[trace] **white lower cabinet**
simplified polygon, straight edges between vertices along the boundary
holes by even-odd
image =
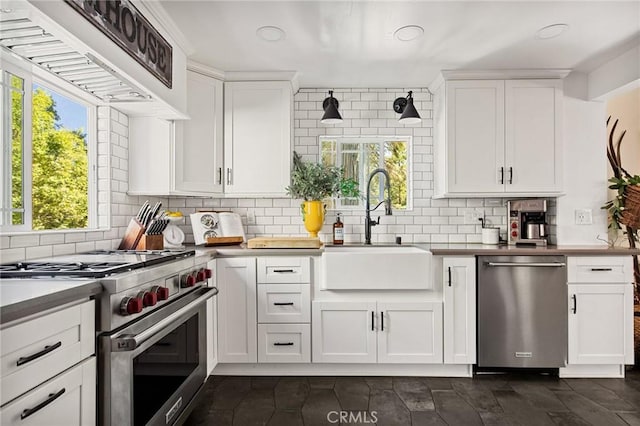
[[[309,324],[258,324],[258,362],[277,363],[308,363],[311,361],[310,344],[310,328]]]
[[[569,364],[633,364],[633,288],[631,284],[569,284],[569,333],[568,352]]]
[[[90,357],[81,363],[37,387],[0,408],[0,424],[7,426],[15,425],[26,426],[49,426],[54,425],[77,426],[90,426],[96,424],[96,362],[95,357]]]
[[[402,302],[314,301],[312,309],[313,344],[313,362],[326,363],[442,363],[442,304],[438,302]]]
[[[476,364],[476,257],[470,257],[443,257],[442,262],[442,275],[444,307],[444,364]]]
[[[222,258],[216,259],[216,281],[219,291],[217,296],[218,322],[218,361],[222,363],[257,363],[257,335],[256,280],[256,259],[252,257],[236,257],[234,258]]]

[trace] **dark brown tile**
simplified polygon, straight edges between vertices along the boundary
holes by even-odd
[[[409,411],[399,397],[393,390],[379,389],[372,389],[370,395],[369,411],[377,417],[377,426],[405,426],[411,424],[411,417]]]
[[[507,414],[503,412],[490,412],[478,412],[481,418],[484,426],[520,426],[521,424]]]
[[[250,378],[244,377],[230,377],[220,383],[214,390],[213,397],[212,408],[220,410],[228,409],[232,409],[236,407],[244,397],[248,394],[251,389],[251,382]]]
[[[392,377],[365,377],[365,381],[371,389],[392,389]]]
[[[591,379],[563,379],[573,390],[578,391],[592,389],[601,389],[604,387],[598,383],[597,384],[597,380]]]
[[[587,426],[591,425],[575,413],[574,412],[563,412],[549,412],[548,414],[556,425],[565,426]]]
[[[623,425],[625,424],[616,414],[609,411],[587,398],[573,391],[557,391],[555,393],[562,402],[574,413],[587,422],[596,425]],[[570,382],[569,384],[573,386]]]
[[[452,389],[459,395],[469,404],[475,409],[480,412],[494,412],[499,413],[503,411],[490,390],[485,386],[483,382],[479,382],[472,379],[451,379]]]
[[[602,388],[598,389],[587,389],[577,392],[594,402],[611,411],[634,411],[638,408],[624,400],[620,395],[608,389]]]
[[[333,424],[329,422],[327,417],[330,412],[340,412],[341,408],[333,390],[334,389],[315,389],[311,388],[309,394],[301,410],[304,423],[305,426],[326,425]]]
[[[452,425],[482,425],[482,420],[476,411],[460,396],[452,390],[434,390],[432,393],[436,410],[446,423]]]
[[[498,402],[504,411],[506,413],[520,424],[525,425],[536,426],[553,425],[553,422],[546,412],[530,404],[528,400],[523,397],[515,391],[499,390],[495,390],[493,393]]]
[[[545,386],[542,385],[537,382],[519,382],[511,385],[512,388],[526,400],[531,405],[546,411],[569,411],[567,407],[559,401],[555,394]]]
[[[302,426],[304,425],[301,413],[299,410],[281,410],[277,409],[269,421],[268,426]]]
[[[292,377],[290,378],[282,378],[276,386],[274,391],[276,407],[279,409],[300,409],[304,403],[309,393],[310,388],[307,379],[303,377],[301,378]]]
[[[426,379],[428,387],[432,390],[452,390],[451,382],[449,378],[430,377]]]
[[[427,379],[414,377],[393,378],[393,389],[410,411],[417,411],[434,410],[435,408],[433,400]]]
[[[411,411],[411,426],[445,426],[447,425],[437,412],[433,411]]]
[[[363,378],[353,377],[336,378],[334,389],[336,395],[343,410],[352,411],[366,411],[369,404],[369,387]]]
[[[273,377],[264,376],[260,377],[251,377],[251,387],[254,389],[273,389],[278,383],[280,379],[279,377]]]
[[[618,413],[618,416],[622,418],[628,425],[633,426],[640,426],[640,414],[636,412],[632,413]]]
[[[236,407],[234,411],[233,424],[240,426],[265,426],[273,414],[275,409],[273,394],[273,389],[252,389],[246,396]]]
[[[320,376],[316,377],[307,377],[310,387],[310,388],[319,389],[332,389],[334,385],[335,381],[335,377],[327,377]]]
[[[185,421],[185,426],[232,426],[233,422],[233,410],[210,410],[205,416],[194,418],[195,409],[193,414]]]

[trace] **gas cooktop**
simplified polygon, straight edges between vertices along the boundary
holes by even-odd
[[[151,251],[120,250],[108,250],[103,251],[95,251],[51,258],[0,265],[0,278],[63,277],[102,278],[114,274],[130,271],[141,268],[195,255],[195,250],[185,251],[157,250]]]

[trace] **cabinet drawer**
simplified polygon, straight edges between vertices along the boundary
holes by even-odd
[[[263,323],[304,323],[310,321],[310,284],[268,284],[258,286],[258,322]]]
[[[259,257],[257,260],[257,280],[258,284],[273,283],[310,283],[310,259],[307,257]]]
[[[258,362],[287,363],[306,363],[310,362],[310,324],[258,324]]]
[[[567,261],[568,265],[568,283],[629,283],[633,281],[633,268],[631,256],[620,257],[606,256],[601,256],[597,257],[568,257]]]
[[[40,425],[90,426],[95,425],[96,413],[96,364],[95,357],[91,357],[86,361],[48,381],[8,404],[0,409],[0,424],[5,425],[35,426]]]
[[[1,392],[0,405],[4,404],[93,354],[95,346],[95,326],[94,301],[87,301],[26,321],[17,323],[0,330],[0,340],[2,344],[0,351]]]

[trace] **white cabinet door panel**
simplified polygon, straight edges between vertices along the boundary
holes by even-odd
[[[504,162],[504,80],[484,80],[482,81],[447,81],[447,175],[449,192],[504,192],[504,186],[501,182]]]
[[[556,191],[560,189],[561,183],[560,157],[562,154],[560,142],[562,131],[561,119],[562,115],[562,82],[558,80],[507,80],[505,90],[505,139],[506,143],[505,172],[506,192],[535,192]]]
[[[255,257],[237,257],[216,259],[216,280],[220,293],[216,296],[218,312],[219,362],[244,363],[257,363],[257,318],[256,295],[256,270]]]
[[[378,337],[378,363],[442,363],[442,304],[437,302],[422,302],[410,303],[406,302],[390,303],[378,302],[377,307],[380,317]]]
[[[624,364],[633,362],[633,288],[631,284],[570,284],[569,289],[569,364]]]
[[[476,358],[476,262],[474,257],[465,257],[461,258],[443,257],[442,279],[444,298],[444,362],[451,364],[475,364]]]
[[[375,322],[376,302],[334,302],[314,301],[312,312],[312,338],[313,362],[320,363],[376,363],[376,327]]]

